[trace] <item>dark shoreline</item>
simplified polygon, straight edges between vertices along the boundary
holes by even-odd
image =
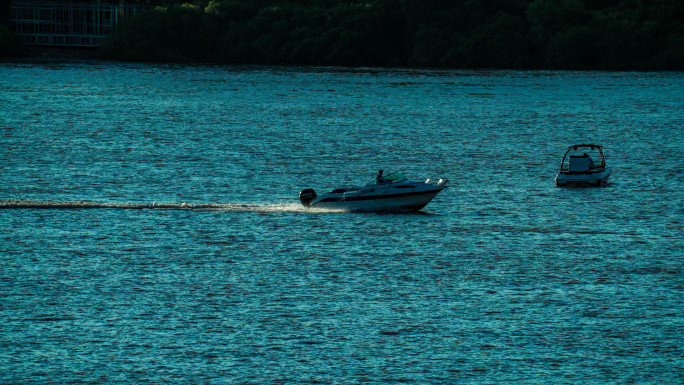
[[[511,0],[485,7],[479,1],[463,0],[423,4],[419,1],[404,1],[370,0],[366,2],[316,0],[212,1],[166,0],[165,5],[141,13],[123,23],[97,47],[25,46],[21,38],[0,23],[0,42],[7,41],[4,48],[0,43],[0,61],[82,61],[97,60],[139,63],[281,66],[293,66],[461,69],[671,72],[684,72],[684,9],[677,4],[682,0],[660,0],[659,4],[645,7],[630,0],[609,0],[595,4],[589,0],[559,1]]]
[[[617,70],[603,69],[523,68],[509,68],[487,67],[478,68],[426,67],[384,66],[333,66],[318,64],[305,65],[249,63],[235,64],[208,62],[188,62],[129,60],[103,58],[98,53],[98,47],[71,47],[49,46],[27,46],[26,55],[19,56],[0,57],[0,63],[16,62],[33,63],[59,63],[82,62],[106,62],[172,64],[197,65],[210,65],[259,66],[310,67],[335,67],[352,69],[357,68],[380,68],[401,70],[406,68],[430,70],[477,70],[490,71],[496,70],[507,71],[566,71],[589,72],[683,72],[678,70],[652,70],[630,69]]]
[[[88,63],[107,62],[112,60],[104,59],[99,57],[97,48],[93,47],[67,47],[45,46],[27,46],[23,55],[16,55],[0,57],[0,63],[24,63],[28,64],[53,63],[59,64],[62,63]]]
[[[79,59],[97,59],[97,47],[69,47],[47,46],[27,46],[27,54],[24,58],[55,60],[64,59],[68,60]]]

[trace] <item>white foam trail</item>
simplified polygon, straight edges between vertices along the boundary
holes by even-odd
[[[0,200],[0,209],[121,209],[154,210],[183,210],[206,211],[254,212],[323,212],[325,211],[308,209],[297,203],[261,204],[233,204],[193,203],[132,203],[73,201],[47,201],[25,200]]]

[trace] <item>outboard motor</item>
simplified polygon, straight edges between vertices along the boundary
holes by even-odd
[[[308,188],[303,190],[299,193],[299,197],[302,204],[306,207],[310,207],[311,202],[318,197],[317,196],[317,195],[313,188]]]

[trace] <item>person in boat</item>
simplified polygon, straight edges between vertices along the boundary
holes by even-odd
[[[378,171],[378,175],[376,177],[376,184],[384,184],[388,183],[383,176],[383,171],[382,169]]]

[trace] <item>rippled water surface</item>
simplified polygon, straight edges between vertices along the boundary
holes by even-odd
[[[0,383],[67,383],[348,384],[557,383],[561,384],[678,383],[684,376],[683,268],[684,73],[451,71],[143,65],[87,62],[0,64]],[[448,177],[452,185],[418,214],[357,214],[306,210],[298,203],[297,192],[309,186],[322,193],[338,184],[364,184],[380,169],[403,171],[414,179]],[[566,147],[583,141],[603,144],[613,175],[609,186],[595,189],[555,188],[553,178]]]

